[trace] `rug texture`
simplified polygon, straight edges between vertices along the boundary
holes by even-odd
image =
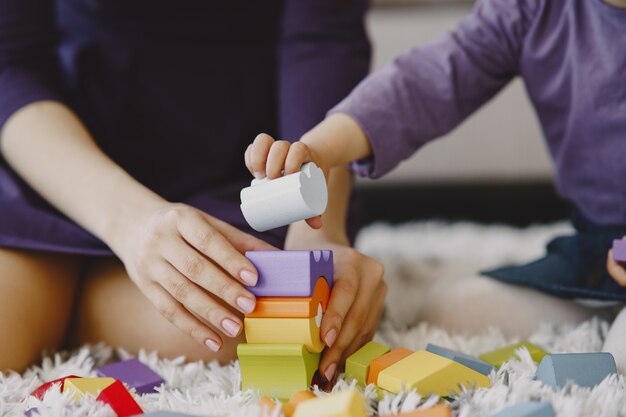
[[[424,348],[427,343],[434,343],[475,355],[516,341],[505,337],[497,329],[486,329],[483,333],[471,335],[452,334],[423,322],[417,322],[411,291],[418,290],[421,281],[451,274],[470,273],[504,264],[525,262],[543,255],[545,243],[553,236],[572,231],[566,223],[522,229],[461,223],[454,224],[427,222],[399,226],[371,225],[358,236],[357,248],[384,262],[389,289],[388,306],[375,339],[395,347]],[[508,362],[496,373],[491,373],[492,388],[462,393],[451,403],[456,415],[462,417],[488,417],[511,404],[528,401],[548,401],[552,403],[559,417],[626,416],[626,380],[622,375],[610,377],[592,390],[570,385],[556,392],[534,380],[535,365],[526,351],[520,351],[520,359]],[[237,362],[222,367],[216,363],[188,363],[182,358],[167,360],[159,358],[156,353],[141,352],[139,358],[162,376],[166,382],[156,393],[135,397],[145,412],[163,409],[205,416],[263,416],[254,391],[240,391],[240,374]],[[23,416],[26,410],[37,407],[41,416],[116,416],[110,408],[87,396],[75,404],[67,395],[51,391],[40,401],[28,394],[43,382],[67,375],[95,376],[94,369],[111,360],[130,357],[126,352],[99,345],[47,357],[23,374],[0,374],[0,416]],[[600,350],[609,324],[597,318],[577,325],[559,325],[544,323],[529,340],[552,352],[591,352]],[[414,392],[387,397],[379,403],[373,400],[375,393],[371,385],[365,390],[370,414],[391,415],[421,407],[430,407],[438,401],[437,397],[423,398]],[[354,386],[353,382],[340,379],[333,390],[344,390]],[[277,408],[272,415],[277,416],[281,413]]]

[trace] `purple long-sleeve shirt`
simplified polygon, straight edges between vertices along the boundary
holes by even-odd
[[[252,179],[243,162],[244,149],[260,131],[294,141],[323,118],[327,110],[345,96],[368,71],[370,50],[363,23],[368,0],[273,0],[260,2],[244,0],[175,2],[159,0],[0,0],[0,128],[21,107],[39,100],[55,100],[67,104],[78,114],[105,153],[141,182],[169,200],[186,202],[251,233],[239,209],[239,192]],[[111,255],[110,251],[103,243],[51,207],[18,177],[0,156],[0,246],[82,254]],[[263,234],[270,243],[281,246],[285,228]]]
[[[413,49],[364,81],[341,103],[331,111],[345,113],[355,118],[365,131],[373,148],[373,158],[355,163],[356,171],[376,178],[385,174],[427,142],[447,133],[491,98],[517,75],[523,79],[538,116],[556,168],[556,184],[559,192],[574,203],[590,219],[602,224],[626,224],[626,10],[611,6],[600,0],[481,0],[454,31],[427,45]]]

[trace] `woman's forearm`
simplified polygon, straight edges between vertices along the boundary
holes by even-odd
[[[98,147],[84,126],[69,108],[59,103],[50,101],[41,101],[26,106],[9,118],[0,135],[0,149],[5,159],[18,174],[48,201],[69,217],[100,238],[115,250],[117,237],[139,212],[154,207],[164,200],[139,183],[103,153]]]

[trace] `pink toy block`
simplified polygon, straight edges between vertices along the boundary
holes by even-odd
[[[97,400],[106,403],[114,410],[118,417],[126,417],[143,414],[143,411],[122,383],[118,380],[106,388],[98,395]]]
[[[56,384],[57,384],[59,392],[62,392],[65,380],[69,378],[81,378],[78,376],[74,375],[71,375],[60,378],[44,383],[30,394],[41,400],[42,400],[46,392]]]
[[[616,239],[613,242],[613,250],[612,254],[613,258],[616,262],[622,262],[626,263],[626,240]]]
[[[162,378],[150,368],[135,358],[110,364],[97,369],[99,376],[115,378],[125,383],[130,387],[135,389],[138,394],[152,393],[156,387],[160,385],[164,382]]]
[[[332,289],[333,281],[333,256],[332,251],[325,250],[291,251],[280,251],[252,251],[246,252],[246,256],[255,266],[259,274],[259,278],[256,286],[247,288],[255,295],[261,297],[283,296],[290,297],[311,297],[318,278],[323,277],[327,280],[329,288]]]

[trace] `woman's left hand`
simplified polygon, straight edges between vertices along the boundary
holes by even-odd
[[[623,265],[617,262],[613,258],[613,253],[612,249],[608,251],[607,260],[607,269],[612,278],[620,285],[626,287],[626,270]]]

